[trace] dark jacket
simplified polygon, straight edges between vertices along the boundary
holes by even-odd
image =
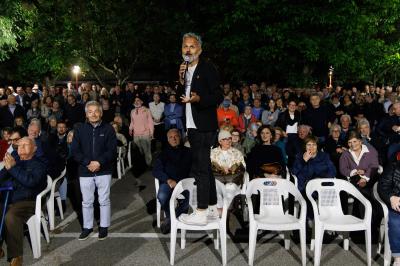
[[[188,178],[190,172],[192,159],[191,152],[189,148],[183,146],[174,148],[168,145],[161,153],[154,163],[153,171],[152,172],[154,177],[158,179],[162,183],[167,183],[167,179],[172,179],[178,182],[183,179]]]
[[[328,154],[323,152],[318,151],[315,158],[311,158],[306,163],[303,158],[303,154],[301,153],[298,154],[294,163],[292,171],[294,175],[296,175],[298,179],[298,188],[300,191],[304,191],[308,181],[317,178],[334,178],[336,174],[336,170],[335,167],[330,159]]]
[[[197,129],[200,131],[215,131],[218,127],[216,107],[222,102],[223,98],[222,92],[219,87],[219,76],[217,70],[211,63],[201,60],[200,60],[194,71],[191,84],[191,92],[197,93],[200,97],[200,101],[196,103],[191,103],[193,119]],[[180,85],[178,95],[185,95],[185,88]]]
[[[300,124],[301,118],[301,114],[300,112],[296,110],[294,113],[294,119],[291,119],[288,109],[282,113],[279,114],[277,121],[275,124],[276,127],[279,127],[285,131],[288,125],[292,126],[297,122],[299,126]]]
[[[390,162],[385,166],[384,171],[380,179],[379,180],[378,191],[383,201],[391,208],[390,198],[393,196],[397,196],[400,197],[400,162]]]
[[[247,156],[246,164],[247,166],[247,171],[249,174],[251,180],[256,177],[263,176],[263,172],[261,168],[262,165],[268,163],[279,163],[282,167],[282,169],[285,169],[285,160],[283,156],[282,152],[280,148],[274,145],[266,145],[258,144],[252,148],[251,152]]]
[[[35,200],[37,195],[47,187],[46,165],[42,161],[35,157],[30,160],[17,160],[17,164],[9,170],[6,170],[4,167],[0,172],[0,182],[3,183],[10,179],[13,185],[13,190],[10,195],[9,199],[9,203],[13,203],[21,201],[31,200]]]
[[[302,123],[311,126],[313,134],[314,135],[318,137],[327,137],[329,133],[328,126],[328,122],[333,122],[335,118],[334,113],[330,112],[333,111],[324,105],[322,105],[317,108],[310,107],[305,110],[302,119],[303,119]]]
[[[8,105],[5,106],[0,109],[0,127],[13,127],[14,125],[14,119],[17,117],[23,117],[25,120],[26,115],[25,114],[24,108],[17,104],[16,105],[14,112],[15,113],[11,113],[11,112]]]
[[[72,145],[72,154],[74,158],[79,164],[79,173],[80,177],[90,177],[100,175],[112,174],[113,168],[113,164],[115,163],[117,155],[117,140],[115,132],[112,126],[109,124],[102,122],[95,127],[87,121],[75,130]],[[87,167],[90,161],[98,161],[100,164],[100,170],[94,173],[89,171]]]
[[[73,125],[76,123],[85,121],[85,114],[84,107],[83,105],[79,103],[75,103],[75,105],[73,106],[69,104],[68,103],[65,107],[64,118],[65,118],[67,122],[67,126],[70,128],[73,128]]]

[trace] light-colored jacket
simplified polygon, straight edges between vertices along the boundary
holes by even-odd
[[[131,112],[131,120],[129,128],[129,132],[134,136],[153,136],[154,129],[154,125],[151,113],[149,109],[143,106],[139,108],[134,108]]]

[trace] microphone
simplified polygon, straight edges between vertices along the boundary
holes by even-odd
[[[183,56],[184,60],[184,63],[186,67],[185,66],[185,70],[182,74],[182,77],[180,77],[184,80],[185,80],[185,76],[187,71],[190,59],[190,56],[189,55],[185,55]]]

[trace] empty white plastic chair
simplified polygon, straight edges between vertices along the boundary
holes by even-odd
[[[285,179],[258,178],[251,181],[247,188],[246,197],[249,208],[249,265],[253,265],[258,230],[285,231],[300,230],[300,235],[302,265],[306,265],[306,230],[305,232],[306,213],[307,207],[306,202],[298,190],[293,183]],[[301,209],[299,218],[284,212],[283,199],[288,193],[294,196],[295,200],[299,202]],[[253,203],[250,197],[255,194],[260,194],[260,203],[259,214],[254,214]],[[287,239],[285,241],[285,248],[289,249],[288,241],[291,241]]]
[[[370,202],[349,182],[344,180],[328,178],[324,178],[322,179],[314,179],[309,181],[306,187],[306,194],[311,203],[313,208],[314,218],[315,244],[314,251],[314,266],[320,265],[321,252],[324,232],[325,230],[349,232],[352,231],[365,231],[367,260],[367,264],[371,266],[371,227],[372,207]],[[351,215],[344,215],[342,210],[339,192],[343,190],[361,202],[365,208],[365,214],[363,219],[361,219]],[[316,192],[318,196],[318,203],[314,197]]]
[[[376,183],[373,188],[373,193],[375,198],[380,204],[383,210],[383,216],[380,227],[380,239],[378,245],[378,253],[381,253],[382,243],[383,242],[384,249],[384,266],[389,266],[391,261],[391,253],[389,240],[388,235],[388,221],[389,211],[387,206],[383,200],[381,198],[377,190],[378,183]]]
[[[216,179],[216,184],[217,194],[223,202],[223,209],[221,218],[209,221],[206,225],[190,225],[180,222],[176,216],[175,209],[175,201],[180,198],[178,197],[183,191],[188,190],[189,192],[189,203],[192,209],[195,210],[197,206],[197,188],[194,183],[195,182],[194,178],[188,178],[180,181],[175,187],[170,200],[171,229],[170,258],[170,264],[174,266],[174,261],[176,245],[177,230],[181,228],[181,249],[185,247],[186,240],[185,238],[186,230],[204,231],[211,230],[217,230],[217,240],[214,244],[218,250],[218,234],[220,235],[222,264],[226,266],[226,224],[227,212],[229,205],[224,185]]]
[[[64,168],[64,169],[60,175],[55,179],[52,182],[51,190],[47,201],[47,210],[49,219],[50,229],[50,230],[54,230],[55,226],[55,213],[54,200],[56,199],[61,219],[63,220],[64,219],[62,203],[59,191],[58,192],[58,188],[56,192],[56,187],[58,182],[64,177],[65,177],[66,172],[66,168]]]
[[[31,241],[32,249],[34,258],[38,259],[41,255],[41,225],[42,225],[44,232],[45,237],[47,242],[49,242],[49,236],[47,226],[47,222],[42,211],[42,198],[47,196],[45,195],[50,192],[52,184],[53,183],[51,177],[47,175],[47,187],[42,192],[37,195],[36,199],[35,214],[28,219],[27,223],[30,237]]]

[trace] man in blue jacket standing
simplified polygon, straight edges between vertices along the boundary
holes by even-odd
[[[72,154],[75,160],[79,165],[80,186],[82,194],[83,229],[78,240],[86,240],[93,231],[93,206],[95,189],[97,188],[100,208],[100,224],[98,238],[100,241],[107,237],[110,224],[111,213],[110,194],[111,177],[117,154],[117,141],[114,129],[111,125],[102,121],[102,109],[100,104],[95,101],[90,101],[85,105],[85,110],[87,121],[75,130],[72,146]]]

